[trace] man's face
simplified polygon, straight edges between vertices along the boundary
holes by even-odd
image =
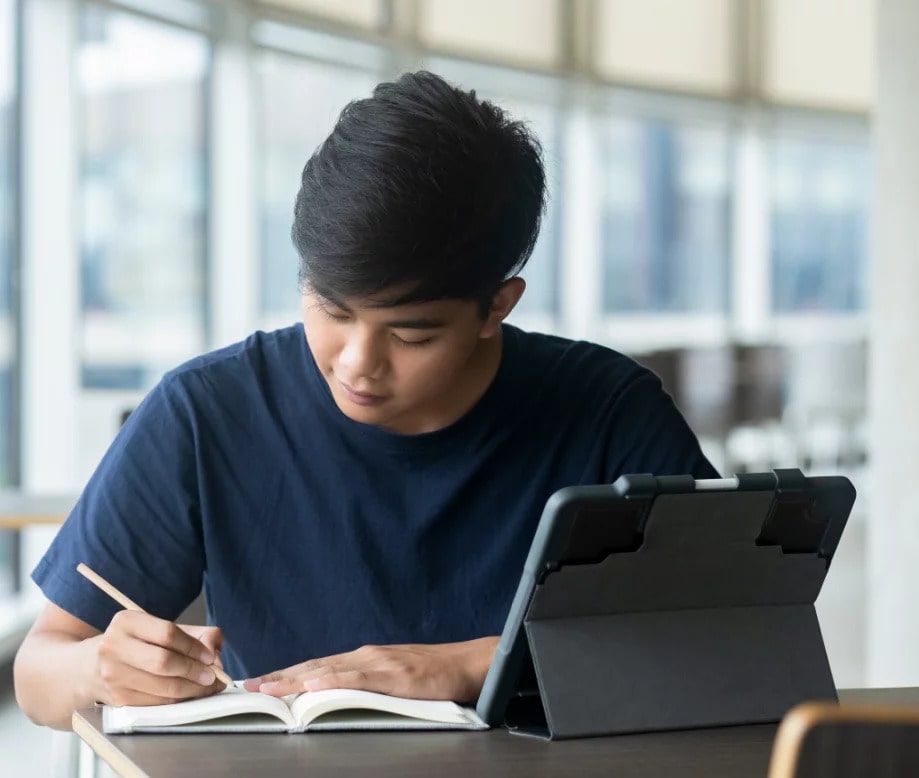
[[[456,419],[450,414],[475,382],[482,365],[480,356],[485,340],[497,334],[500,322],[481,318],[478,304],[471,301],[445,300],[387,307],[374,306],[372,300],[350,300],[338,305],[308,290],[303,297],[303,314],[306,337],[316,363],[327,382],[338,408],[351,419],[405,434],[417,434],[442,428]]]

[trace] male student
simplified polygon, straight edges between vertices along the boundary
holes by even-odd
[[[412,697],[474,700],[480,691],[544,502],[562,486],[610,482],[624,472],[716,474],[656,377],[623,355],[598,345],[521,331],[504,323],[525,290],[520,273],[534,246],[546,198],[539,145],[526,128],[495,107],[425,71],[377,86],[372,97],[346,105],[331,135],[306,163],[295,207],[292,237],[300,257],[303,322],[199,357],[167,374],[130,416],[33,576],[49,601],[17,654],[15,676],[18,703],[34,721],[65,729],[73,709],[94,703],[155,705],[219,691],[211,665],[218,655],[232,677],[268,694],[347,686]],[[77,574],[76,564],[83,561],[151,613],[125,611]],[[211,627],[178,627],[172,623],[204,585]]]

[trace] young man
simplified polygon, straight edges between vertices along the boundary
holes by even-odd
[[[302,263],[303,323],[202,356],[169,373],[128,419],[33,577],[50,601],[19,650],[14,673],[20,706],[35,721],[66,729],[73,709],[94,703],[155,705],[219,691],[211,664],[220,660],[231,675],[268,694],[347,686],[404,696],[472,700],[478,695],[543,507],[550,494],[567,485],[606,483],[627,472],[715,474],[657,378],[624,356],[596,345],[521,331],[503,323],[525,290],[520,273],[533,248],[544,208],[545,182],[538,144],[521,123],[429,73],[420,72],[377,86],[372,98],[351,103],[304,169],[291,232]],[[126,612],[74,571],[82,561],[150,612]],[[212,627],[178,627],[171,623],[200,592],[203,584]]]

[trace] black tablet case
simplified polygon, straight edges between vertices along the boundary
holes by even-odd
[[[599,563],[567,565],[548,573],[536,587],[524,621],[537,688],[508,706],[506,723],[513,732],[557,739],[610,734],[778,721],[790,707],[804,700],[836,700],[836,692],[814,606],[838,538],[831,538],[824,553],[786,553],[781,546],[756,544],[768,516],[783,505],[806,519],[809,502],[804,478],[796,471],[784,471],[784,486],[775,490],[658,495],[645,521],[643,540],[636,551],[610,554]]]

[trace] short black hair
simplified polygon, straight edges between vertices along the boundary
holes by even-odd
[[[501,284],[522,270],[534,248],[547,199],[541,145],[523,122],[512,120],[501,108],[453,85],[429,71],[404,73],[397,81],[378,84],[370,98],[353,101],[343,109],[332,132],[306,163],[295,205],[292,239],[299,254],[301,288],[310,287],[319,295],[335,302],[376,296],[385,290],[400,292],[380,304],[393,305],[442,299],[470,299],[486,307]]]

